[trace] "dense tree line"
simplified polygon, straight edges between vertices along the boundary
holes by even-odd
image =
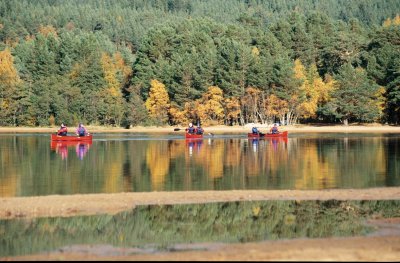
[[[339,1],[335,0],[285,1],[250,0],[117,0],[62,1],[58,0],[0,0],[0,126],[41,126],[54,125],[63,121],[72,125],[80,121],[90,124],[125,126],[142,124],[173,125],[199,121],[205,124],[243,124],[251,122],[271,123],[278,121],[290,124],[300,122],[385,122],[396,124],[400,121],[400,2],[396,0]]]

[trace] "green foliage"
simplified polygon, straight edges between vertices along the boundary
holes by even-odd
[[[400,26],[390,26],[392,27],[383,28],[376,31],[373,36],[367,49],[368,52],[363,56],[366,66],[368,72],[375,81],[380,85],[386,87],[387,95],[387,101],[388,105],[386,106],[387,116],[389,120],[393,120],[396,124],[400,122],[400,91],[399,80],[400,72],[400,46],[398,42],[400,38]]]
[[[374,103],[376,98],[375,95],[378,92],[379,86],[369,79],[365,71],[361,69],[355,69],[349,64],[342,66],[336,78],[338,82],[338,86],[334,90],[332,94],[332,101],[328,104],[333,110],[332,115],[346,123],[350,120],[366,122],[372,122],[377,120],[379,116],[379,109]]]
[[[182,110],[186,102],[192,102],[200,98],[210,86],[219,86],[227,98],[244,96],[245,89],[251,86],[262,91],[262,96],[276,95],[288,103],[298,83],[292,79],[293,60],[300,59],[307,69],[316,63],[321,79],[327,74],[339,76],[342,66],[349,63],[367,69],[368,77],[386,89],[385,120],[398,124],[400,117],[398,76],[399,60],[399,25],[381,26],[384,21],[395,17],[400,9],[400,2],[396,0],[379,1],[375,0],[358,1],[334,0],[298,1],[236,0],[164,0],[118,0],[65,1],[59,0],[0,0],[0,50],[11,48],[16,68],[25,88],[25,106],[19,107],[15,114],[7,113],[9,119],[2,121],[3,125],[45,125],[48,121],[48,114],[54,114],[55,118],[81,119],[91,123],[119,125],[138,124],[146,119],[141,103],[148,99],[150,79],[157,79],[165,84],[171,102]],[[99,61],[103,51],[111,56],[117,52],[121,53],[125,63],[131,67],[132,73],[127,81],[118,76],[120,97],[112,99],[107,98],[105,75]],[[331,104],[320,109],[319,119],[331,120],[336,107]],[[61,88],[69,96],[68,100],[61,98],[55,100],[57,105],[45,102],[59,93]],[[370,112],[356,115],[355,119],[366,121],[377,120],[376,116]],[[20,102],[18,98],[4,98],[15,106]],[[54,78],[59,79],[63,88],[54,83]],[[18,116],[26,116],[18,121]]]

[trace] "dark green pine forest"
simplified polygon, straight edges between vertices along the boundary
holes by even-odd
[[[400,124],[400,0],[124,0],[0,0],[0,126],[53,126],[64,122],[68,125],[84,124],[124,127],[140,125],[185,125],[190,121],[207,125],[242,125],[253,122],[266,123],[280,122],[285,124],[306,123],[386,123],[396,125]]]

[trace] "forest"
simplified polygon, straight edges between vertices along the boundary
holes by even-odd
[[[58,125],[62,122],[72,126],[81,121],[85,124],[124,127],[158,125],[186,125],[189,121],[206,125],[244,125],[248,123],[280,124],[313,123],[385,123],[397,126],[400,122],[400,1],[394,0],[124,0],[0,0],[0,126],[27,126],[40,127]]]

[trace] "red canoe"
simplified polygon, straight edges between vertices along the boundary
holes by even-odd
[[[66,141],[77,142],[81,141],[85,142],[88,141],[92,141],[92,134],[85,136],[59,136],[55,134],[51,134],[51,140],[54,141]]]
[[[288,131],[283,131],[285,132],[276,133],[278,134],[273,134],[267,133],[262,135],[250,133],[248,133],[248,137],[251,138],[274,138],[279,137],[277,138],[284,137],[288,137]]]
[[[188,139],[199,139],[203,138],[203,134],[195,134],[185,133],[185,138]]]

